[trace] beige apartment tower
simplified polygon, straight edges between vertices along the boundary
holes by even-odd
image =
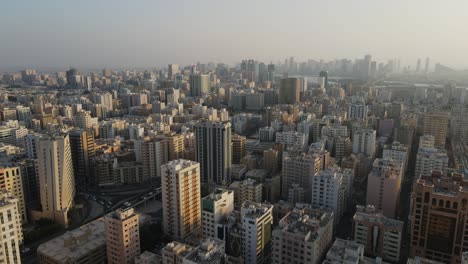
[[[41,211],[36,211],[32,213],[34,219],[45,218],[53,220],[66,226],[68,225],[68,220],[67,215],[69,210],[73,207],[74,203],[75,188],[74,175],[71,153],[69,135],[58,135],[56,136],[44,137],[40,139],[36,159],[40,190]]]
[[[104,217],[105,223],[105,232],[107,248],[107,263],[112,264],[133,263],[136,256],[140,254],[139,220],[139,214],[135,212],[133,208],[130,208],[126,210],[120,209],[107,215]]]
[[[373,205],[378,210],[382,210],[384,216],[395,219],[398,208],[403,170],[402,164],[393,160],[375,159],[371,172],[369,173],[367,185],[367,196],[366,203],[369,205]]]
[[[0,225],[1,229],[0,234],[0,263],[21,263],[19,245],[23,243],[23,235],[21,221],[21,216],[18,207],[19,202],[16,198],[12,197],[10,193],[2,190],[0,193],[0,215],[1,221]]]
[[[195,232],[199,232],[201,227],[201,204],[200,181],[200,166],[198,162],[180,159],[169,162],[161,167],[162,175],[162,189],[163,219],[163,228],[165,233],[175,239],[184,239]]]
[[[435,142],[436,147],[444,148],[447,135],[449,120],[449,114],[444,112],[440,113],[428,113],[424,114],[423,121],[423,135],[430,135],[434,136]]]
[[[21,217],[22,223],[27,223],[27,216],[24,198],[22,172],[22,168],[19,166],[12,166],[10,167],[0,167],[0,189],[10,192],[12,196],[18,200],[18,209]]]

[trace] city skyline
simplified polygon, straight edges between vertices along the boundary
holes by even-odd
[[[70,66],[84,69],[111,68],[147,68],[166,65],[170,63],[189,64],[199,61],[224,62],[234,64],[245,58],[275,63],[293,55],[298,62],[310,59],[332,60],[336,58],[361,58],[363,54],[373,54],[378,62],[400,57],[403,66],[410,66],[415,70],[418,59],[431,58],[431,63],[440,63],[456,69],[468,68],[468,55],[463,52],[468,40],[462,36],[466,34],[464,10],[468,7],[468,3],[460,1],[456,4],[440,6],[438,1],[411,1],[393,1],[389,3],[380,3],[364,0],[351,3],[336,1],[319,2],[315,1],[276,2],[256,1],[252,3],[244,1],[229,2],[203,1],[199,2],[179,1],[170,2],[156,1],[139,1],[137,5],[119,1],[82,1],[72,4],[53,0],[37,2],[25,1],[11,1],[3,5],[8,12],[0,18],[0,34],[4,36],[0,51],[0,70],[7,71],[30,67],[39,68],[66,68]]]

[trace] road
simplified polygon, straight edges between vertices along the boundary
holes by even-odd
[[[62,235],[66,232],[93,221],[103,216],[108,213],[116,210],[122,208],[137,206],[144,203],[148,200],[155,197],[161,193],[161,187],[152,187],[141,191],[138,193],[129,197],[123,198],[114,204],[110,205],[109,201],[91,193],[81,193],[80,196],[87,198],[87,205],[88,207],[81,223],[71,226],[65,230],[24,246],[24,247],[29,249],[29,251],[21,254],[21,262],[29,264],[37,263],[37,259],[36,255],[38,246],[50,240]]]

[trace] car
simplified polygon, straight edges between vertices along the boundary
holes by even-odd
[[[30,251],[30,248],[24,248],[20,251],[23,253],[26,253]]]

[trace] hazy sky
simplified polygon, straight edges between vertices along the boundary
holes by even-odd
[[[268,62],[295,56],[297,61],[309,59],[359,58],[369,53],[378,60],[385,61],[392,58],[401,58],[405,65],[411,64],[413,68],[417,58],[431,57],[431,63],[438,62],[457,68],[468,68],[468,0],[462,0],[287,0],[188,0],[184,1],[172,0],[161,1],[155,0],[0,0],[0,70],[25,67],[65,67],[96,68],[107,67],[116,68],[149,67],[175,63],[183,64],[208,61],[234,63],[244,58],[252,58]]]

